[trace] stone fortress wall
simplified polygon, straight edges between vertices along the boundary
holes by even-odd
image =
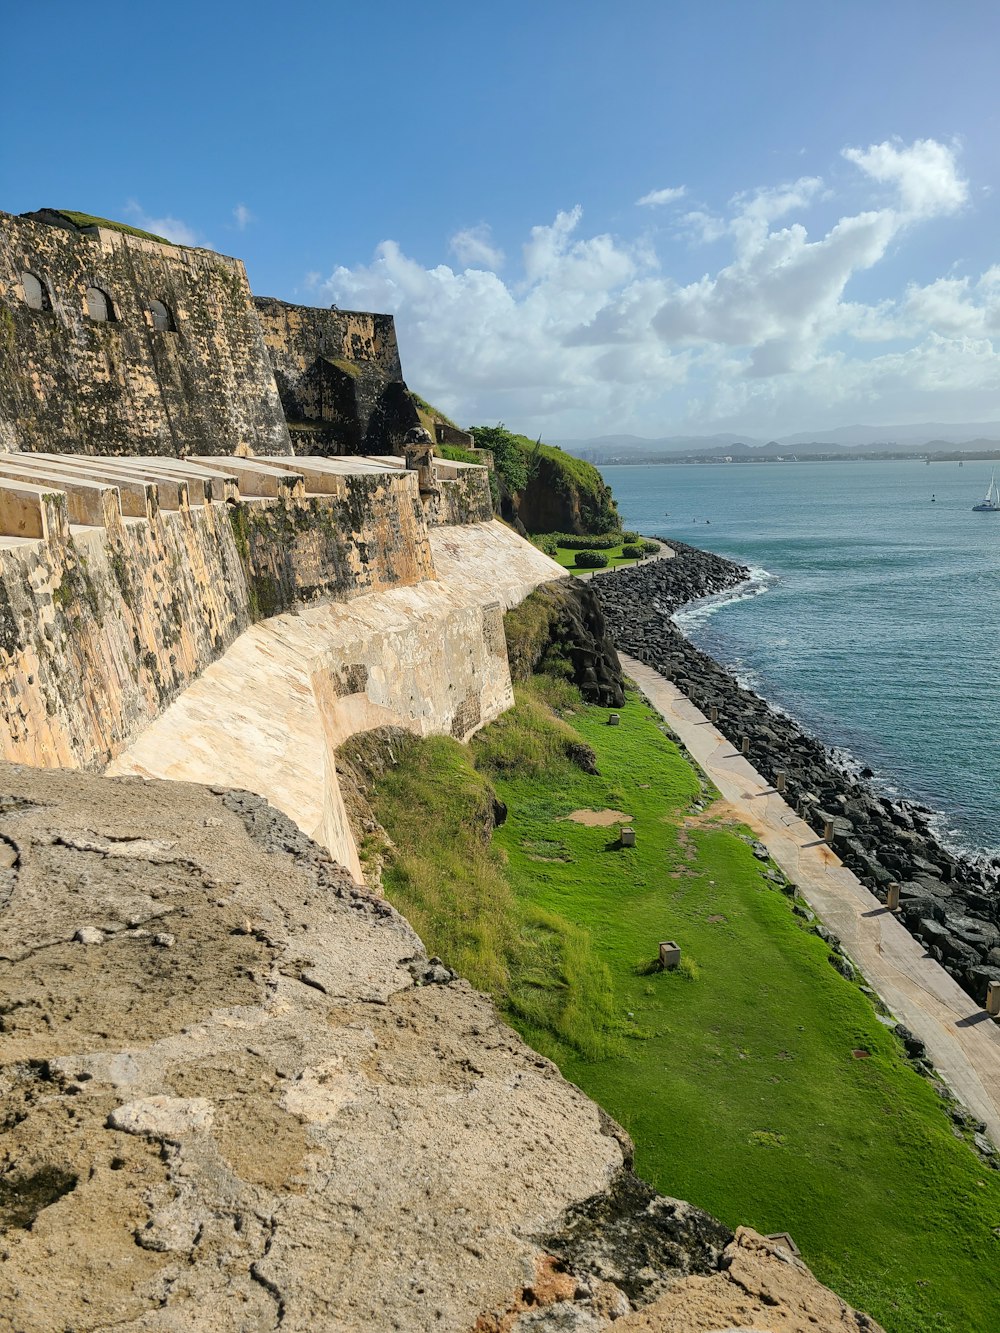
[[[419,425],[418,413],[404,385],[393,319],[388,315],[314,308],[259,297],[254,300],[296,454],[361,454],[397,450],[409,428]]]
[[[83,230],[0,213],[0,448],[110,454],[233,453],[243,443],[263,453],[290,452],[288,433],[243,263],[207,250],[174,246],[104,227]]]
[[[386,724],[465,737],[513,703],[501,611],[563,570],[494,520],[487,468],[466,463],[402,455],[404,434],[420,421],[404,382],[391,316],[302,307],[251,297],[242,264],[210,252],[173,246],[103,226],[77,228],[57,214],[0,218],[1,431],[7,451],[0,455],[0,751],[6,760],[42,767],[77,767],[238,785],[265,795],[360,877],[360,867],[336,781],[335,748],[353,732]]]

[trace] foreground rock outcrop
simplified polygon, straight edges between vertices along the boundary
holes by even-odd
[[[426,954],[411,928],[385,902],[358,888],[327,855],[258,797],[204,787],[6,768],[0,808],[0,1330],[23,1333],[72,1330],[160,1330],[600,1329],[643,1310],[638,1328],[806,1327],[789,1312],[816,1309],[812,1329],[868,1328],[803,1271],[686,1205],[656,1197],[628,1169],[630,1146],[624,1132],[498,1019],[490,1003]],[[757,1322],[741,1266],[756,1263],[767,1322]],[[717,1323],[692,1322],[706,1308]]]

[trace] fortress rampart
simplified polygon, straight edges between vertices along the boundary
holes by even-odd
[[[45,766],[99,766],[107,762],[253,623],[305,601],[348,600],[368,592],[415,583],[433,576],[433,562],[413,473],[372,465],[349,473],[328,462],[323,473],[290,473],[282,495],[253,494],[275,479],[264,474],[255,488],[251,473],[243,471],[244,495],[234,476],[195,465],[179,500],[175,482],[165,508],[155,476],[140,460],[124,460],[118,486],[106,472],[88,480],[90,460],[72,459],[36,476],[39,459],[21,467],[11,455],[0,458],[0,497],[29,515],[47,515],[45,536],[0,538],[0,612],[3,622],[0,693],[8,723],[0,735],[5,759]],[[75,486],[92,487],[108,508],[103,526],[72,522],[68,512]],[[119,485],[141,487],[150,498],[150,516],[128,516],[119,511]],[[7,469],[35,481],[6,480]],[[206,499],[206,483],[220,498]],[[220,499],[225,484],[231,499]]]
[[[393,319],[388,315],[304,307],[269,298],[255,298],[255,304],[296,454],[337,453],[361,454],[396,451],[408,429],[419,424],[418,414],[403,381]]]
[[[232,453],[249,443],[260,453],[291,452],[288,433],[243,263],[210,251],[173,246],[103,227],[84,232],[0,213],[0,448],[108,454]]]
[[[0,217],[0,440],[11,451],[0,454],[0,705],[7,723],[0,734],[3,758],[36,766],[103,769],[246,787],[266,796],[361,877],[336,777],[335,749],[348,735],[387,723],[464,738],[513,703],[501,611],[563,570],[494,520],[487,468],[433,458],[426,444],[402,458],[404,435],[421,420],[403,381],[392,316],[303,307],[251,296],[241,262],[45,210],[34,216]]]

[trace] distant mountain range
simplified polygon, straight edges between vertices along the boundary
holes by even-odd
[[[743,460],[793,454],[799,457],[880,455],[924,453],[994,453],[1000,450],[1000,422],[956,424],[930,423],[884,427],[856,425],[815,432],[801,432],[769,440],[729,433],[651,438],[625,434],[550,441],[572,454],[595,462],[640,461],[669,457],[714,458],[729,456]]]

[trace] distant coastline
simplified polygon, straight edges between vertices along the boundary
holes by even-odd
[[[885,451],[858,453],[839,452],[799,454],[766,454],[750,457],[744,455],[709,455],[598,456],[586,459],[596,466],[634,466],[687,465],[730,466],[790,463],[836,462],[840,463],[895,462],[961,463],[967,461],[984,461],[1000,463],[1000,448],[989,451],[935,453],[919,450],[911,452]]]

